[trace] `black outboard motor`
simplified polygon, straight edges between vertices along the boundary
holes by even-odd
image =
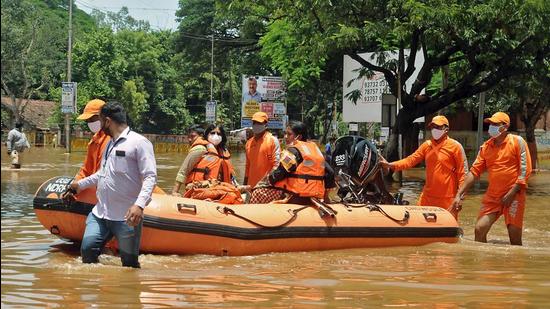
[[[355,203],[368,203],[366,202],[392,204],[394,200],[385,187],[380,171],[378,150],[376,146],[368,140],[360,136],[343,136],[336,141],[332,157],[331,164],[335,172],[338,184],[340,189],[338,193],[344,202]]]
[[[350,176],[357,185],[364,184],[371,180],[372,177],[378,166],[379,160],[376,146],[372,144],[367,140],[359,136],[345,136],[338,139],[335,143],[331,164],[337,176],[342,172]]]

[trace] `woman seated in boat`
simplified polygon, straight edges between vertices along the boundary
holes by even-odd
[[[269,199],[274,200],[285,199],[285,202],[299,204],[311,204],[311,198],[323,199],[327,200],[325,196],[326,189],[331,189],[336,188],[333,169],[325,161],[323,154],[315,143],[307,141],[307,126],[301,122],[296,121],[290,123],[287,127],[285,133],[285,140],[287,147],[282,153],[279,166],[267,175],[257,188],[268,185]],[[265,195],[266,190],[255,190],[252,194],[250,202],[253,203],[270,202],[259,195]]]
[[[212,124],[205,130],[205,137],[208,142],[206,146],[206,152],[191,171],[186,180],[186,185],[194,182],[212,179],[216,179],[222,182],[233,183],[234,179],[234,169],[230,161],[230,153],[226,147],[227,139],[223,126]]]
[[[202,157],[191,171],[187,179],[184,197],[203,200],[208,200],[225,204],[242,204],[243,200],[241,195],[240,188],[236,186],[233,167],[230,161],[230,154],[226,146],[227,138],[223,126],[211,124],[205,131],[205,137],[207,138],[206,151]]]
[[[198,125],[194,125],[188,129],[187,136],[190,147],[189,151],[182,164],[176,176],[174,186],[171,194],[175,196],[182,196],[179,192],[182,185],[188,184],[188,178],[191,171],[197,164],[207,152],[207,146],[209,142],[204,139],[204,129]]]

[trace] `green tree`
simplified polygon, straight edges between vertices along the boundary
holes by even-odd
[[[121,91],[120,98],[127,112],[130,117],[131,122],[133,123],[137,130],[141,130],[142,118],[144,112],[148,109],[147,100],[148,95],[143,89],[143,82],[138,79],[137,86],[135,80],[130,80],[123,83]]]
[[[45,18],[33,3],[25,1],[2,1],[1,14],[2,29],[1,38],[1,68],[2,94],[8,96],[10,103],[3,106],[9,110],[16,121],[20,121],[29,99],[38,96],[43,96],[49,85],[63,70],[62,58],[64,45],[64,41],[60,35],[62,28],[52,20]]]
[[[174,133],[183,132],[190,121],[186,108],[182,87],[178,85],[177,72],[173,63],[174,54],[172,33],[163,31],[149,31],[122,29],[115,33],[111,27],[101,27],[96,31],[90,33],[75,43],[74,56],[74,80],[80,82],[79,89],[86,89],[86,93],[90,95],[85,101],[95,97],[100,97],[121,101],[127,108],[136,129],[152,133]]]
[[[51,99],[50,94],[51,87],[58,87],[65,76],[67,41],[68,11],[68,1],[56,0],[41,1],[37,0],[7,0],[2,3],[2,94],[10,97],[10,103],[3,105],[15,119],[20,119],[26,107],[28,100],[32,98]],[[74,37],[78,38],[86,31],[93,30],[95,26],[92,19],[84,12],[74,7],[73,14],[73,21]]]

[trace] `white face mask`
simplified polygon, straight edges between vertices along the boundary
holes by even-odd
[[[222,136],[221,136],[217,134],[209,134],[208,139],[209,142],[215,146],[219,145],[220,144],[222,140]]]
[[[91,132],[96,133],[101,129],[101,124],[100,120],[98,120],[96,121],[87,123],[88,126]]]
[[[491,125],[489,125],[489,127],[488,132],[491,137],[495,138],[499,136],[501,134],[500,129],[501,126]]]
[[[444,134],[445,132],[445,130],[437,129],[438,128],[433,128],[432,130],[431,128],[431,133],[432,137],[436,140],[440,139]]]
[[[265,131],[267,127],[266,125],[262,124],[253,124],[253,125],[252,129],[254,134],[259,134]]]

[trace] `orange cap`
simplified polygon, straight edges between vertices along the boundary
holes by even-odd
[[[95,99],[88,102],[85,107],[82,114],[77,117],[77,119],[82,120],[86,120],[94,116],[95,115],[99,115],[102,107],[106,104],[105,103],[104,101],[99,99]]]
[[[448,119],[444,116],[440,115],[434,116],[428,127],[430,127],[433,125],[442,126],[440,125],[445,125],[449,127],[449,123]]]
[[[510,125],[510,120],[509,116],[505,113],[501,112],[496,112],[489,118],[484,119],[484,122],[487,123],[497,124],[498,123],[505,123],[506,125]]]
[[[252,120],[253,121],[259,122],[262,123],[267,123],[268,121],[268,117],[266,113],[264,112],[257,112],[253,115]]]

